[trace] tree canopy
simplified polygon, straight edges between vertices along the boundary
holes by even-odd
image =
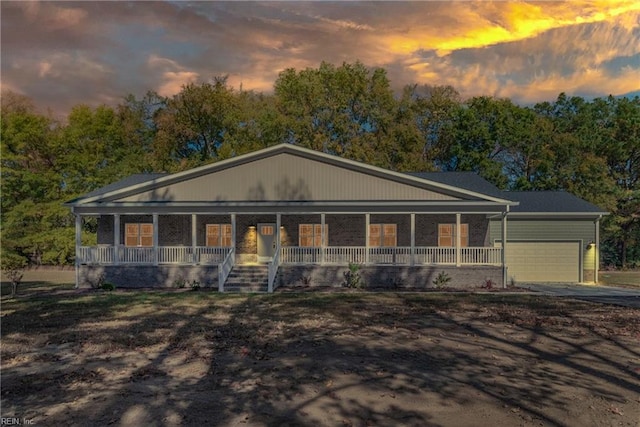
[[[141,100],[130,94],[118,106],[75,106],[64,123],[38,111],[31,100],[9,92],[3,93],[1,115],[2,159],[1,216],[3,252],[23,257],[32,263],[65,264],[73,261],[74,240],[73,217],[61,203],[136,172],[173,172],[224,159],[278,143],[287,142],[398,171],[474,171],[501,188],[516,190],[566,190],[612,213],[603,219],[602,262],[611,266],[640,266],[640,99],[607,97],[590,100],[561,93],[555,100],[522,107],[507,99],[482,96],[465,99],[451,86],[408,85],[398,94],[394,94],[384,68],[371,69],[358,62],[337,66],[323,62],[317,69],[283,70],[275,83],[273,95],[231,88],[224,76],[214,78],[211,82],[186,84],[179,93],[167,98],[150,91]],[[95,224],[87,220],[85,238],[89,244]]]

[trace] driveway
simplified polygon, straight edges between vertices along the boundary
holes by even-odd
[[[548,295],[553,295],[561,297],[565,297],[594,302],[624,306],[634,308],[640,308],[640,289],[636,289],[596,285],[560,284],[525,284],[519,286]]]

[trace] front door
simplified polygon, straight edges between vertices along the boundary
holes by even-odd
[[[269,262],[273,260],[276,248],[276,224],[270,223],[257,224],[257,258],[258,262]]]

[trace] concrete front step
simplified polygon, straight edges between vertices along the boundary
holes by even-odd
[[[224,292],[268,292],[268,266],[264,265],[251,266],[243,265],[238,266],[234,266],[227,279],[224,286]]]
[[[244,285],[231,285],[229,286],[225,285],[224,292],[237,293],[264,293],[268,292],[268,285],[260,286],[242,284]]]

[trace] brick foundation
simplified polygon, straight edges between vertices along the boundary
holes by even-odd
[[[434,288],[433,280],[443,271],[451,278],[446,287],[463,289],[478,288],[485,284],[485,280],[491,280],[495,287],[502,287],[502,267],[493,266],[446,267],[441,266],[362,266],[358,272],[362,278],[365,288],[410,289],[421,289]],[[278,286],[339,287],[345,282],[344,273],[348,270],[348,266],[319,266],[315,265],[301,266],[284,265],[279,268],[277,280]]]
[[[110,265],[106,266],[94,265],[80,265],[79,270],[79,288],[90,288],[98,282],[101,274],[104,278],[104,282],[109,282],[120,288],[171,288],[176,287],[176,281],[185,280],[190,283],[194,280],[200,282],[201,287],[212,287],[217,288],[218,278],[218,267],[214,265],[202,266],[178,266],[168,265],[152,266]]]

